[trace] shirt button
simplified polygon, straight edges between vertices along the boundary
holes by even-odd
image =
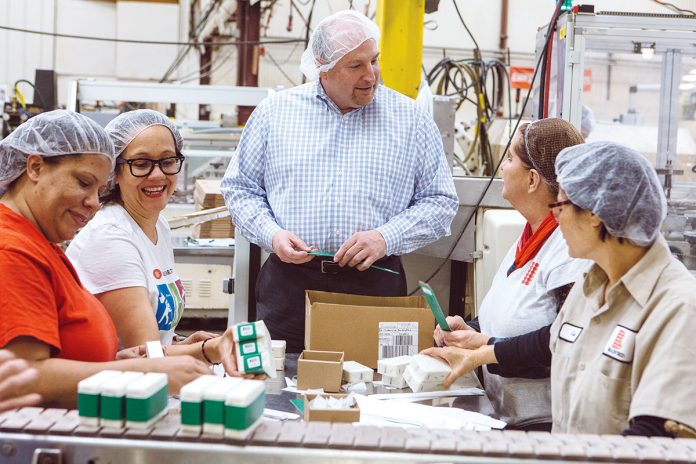
[[[340,236],[340,230],[336,229],[335,231],[335,235],[338,236]]]
[[[585,365],[586,364],[582,363],[579,365],[579,369],[580,371],[584,371],[585,367]]]

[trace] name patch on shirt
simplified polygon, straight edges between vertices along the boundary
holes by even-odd
[[[578,338],[582,332],[583,328],[566,322],[561,327],[559,334],[559,338],[570,343],[574,343]]]
[[[631,363],[634,355],[635,341],[637,332],[620,325],[617,325],[607,343],[604,349],[603,354],[618,361],[625,363]]]

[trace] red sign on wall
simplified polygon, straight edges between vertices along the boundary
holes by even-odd
[[[517,67],[511,66],[509,69],[511,84],[511,89],[528,89],[531,87],[533,74],[534,74],[534,68],[528,67]]]

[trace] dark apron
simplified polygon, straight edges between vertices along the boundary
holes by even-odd
[[[400,275],[390,273],[371,268],[363,272],[347,266],[342,269],[329,258],[315,257],[312,261],[300,265],[284,263],[275,254],[271,254],[261,269],[256,283],[257,319],[264,321],[273,339],[286,340],[288,353],[299,353],[304,349],[305,315],[305,290],[313,290],[373,296],[405,296],[407,291],[405,274],[400,257],[396,256],[385,257],[377,261],[376,265],[397,271]]]

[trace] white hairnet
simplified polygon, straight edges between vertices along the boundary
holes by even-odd
[[[603,223],[607,230],[612,236],[625,238],[636,245],[645,246],[652,244],[658,235],[667,210],[666,199],[655,169],[640,153],[630,148],[611,142],[595,142],[575,146],[563,150],[558,156],[555,163],[558,182],[572,203],[595,214]]]
[[[593,132],[595,127],[595,119],[593,111],[588,107],[586,105],[582,105],[581,124],[581,134],[583,139],[587,139],[591,132]]]
[[[16,128],[13,132],[0,142],[0,195],[4,194],[10,184],[22,175],[26,169],[26,160],[29,155],[34,154],[48,157],[57,156],[87,154],[98,154],[108,157],[114,165],[115,157],[112,143],[103,128],[95,122],[82,114],[64,110],[55,110],[43,113],[31,118]]]
[[[108,123],[105,129],[113,143],[116,156],[120,156],[128,145],[142,132],[146,129],[155,125],[159,125],[167,127],[173,135],[177,154],[180,154],[183,144],[182,136],[167,117],[161,113],[153,110],[145,109],[141,109],[123,113],[118,116]]]
[[[343,10],[324,19],[317,25],[301,58],[300,70],[310,81],[318,79],[320,72],[326,72],[333,68],[341,58],[358,47],[367,40],[372,39],[379,45],[380,31],[376,24],[365,16],[353,10]]]

